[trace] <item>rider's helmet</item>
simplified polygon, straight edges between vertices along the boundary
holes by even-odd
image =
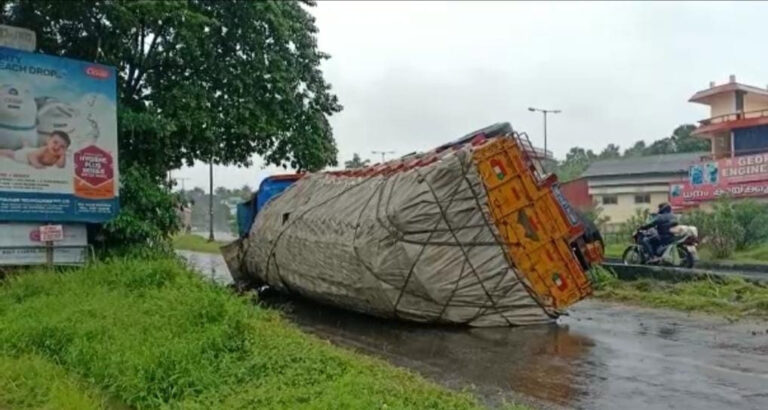
[[[658,210],[659,214],[663,214],[670,213],[672,212],[672,208],[670,204],[665,202],[660,204],[659,203]]]

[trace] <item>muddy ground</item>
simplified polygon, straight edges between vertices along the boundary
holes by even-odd
[[[641,308],[590,300],[577,304],[567,316],[550,325],[515,328],[474,329],[426,326],[378,319],[322,306],[299,299],[273,295],[265,299],[265,303],[282,310],[303,329],[329,341],[383,358],[397,365],[409,368],[451,388],[471,390],[492,407],[510,399],[545,408],[623,409],[679,408],[684,409],[768,409],[768,321],[741,321],[732,323],[724,319],[665,310]],[[221,256],[179,252],[207,276],[223,284],[230,280]]]

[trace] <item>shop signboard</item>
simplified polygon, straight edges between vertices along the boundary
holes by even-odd
[[[698,163],[691,166],[686,180],[670,184],[670,201],[672,205],[681,206],[715,199],[721,196],[727,196],[735,198],[768,196],[768,152],[752,155],[742,156]]]

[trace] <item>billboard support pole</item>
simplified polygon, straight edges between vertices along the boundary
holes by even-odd
[[[49,269],[53,267],[53,253],[54,255],[53,242],[51,241],[46,241],[46,264]]]

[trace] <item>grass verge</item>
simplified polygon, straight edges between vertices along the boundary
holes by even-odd
[[[93,408],[108,406],[99,398],[109,396],[117,402],[138,408],[237,409],[348,408],[352,409],[417,408],[464,409],[480,407],[470,394],[447,391],[405,370],[395,368],[382,361],[341,349],[299,331],[275,312],[249,304],[248,300],[205,282],[173,259],[125,260],[98,263],[82,269],[60,273],[41,270],[9,277],[0,286],[0,384],[0,401],[10,407]],[[26,380],[22,385],[7,386],[20,378]]]
[[[615,258],[621,258],[625,249],[627,248],[628,244],[616,243],[608,243],[605,247],[604,253],[606,257]]]
[[[734,252],[731,256],[726,259],[718,259],[714,258],[706,247],[699,247],[699,258],[704,261],[719,262],[747,263],[760,264],[768,264],[768,243],[756,246],[749,249]],[[605,248],[605,256],[612,258],[622,258],[623,252],[629,244],[619,243],[608,243]]]
[[[226,244],[225,242],[219,241],[208,242],[208,240],[198,235],[190,234],[181,234],[173,237],[173,246],[175,249],[195,251],[209,253],[220,253],[220,247]]]
[[[648,306],[701,312],[737,318],[747,316],[768,318],[768,287],[758,285],[739,278],[726,278],[721,281],[701,280],[674,283],[650,279],[631,281],[620,281],[607,270],[601,268],[593,278],[595,282],[595,296],[601,299]]]
[[[33,355],[25,355],[18,357],[0,356],[0,408],[7,409],[46,409],[79,410],[102,409],[108,408],[106,400],[95,389],[91,388],[62,368],[41,357]]]

